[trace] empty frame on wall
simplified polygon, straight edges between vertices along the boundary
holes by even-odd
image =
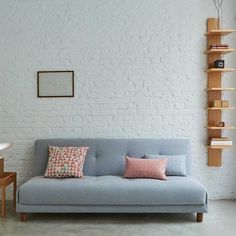
[[[74,71],[38,71],[37,74],[37,96],[41,98],[66,97],[74,97]]]

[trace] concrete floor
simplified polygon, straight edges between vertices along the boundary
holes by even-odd
[[[65,235],[94,236],[137,236],[141,235],[148,236],[170,236],[174,235],[183,236],[201,235],[202,236],[236,236],[236,201],[221,200],[219,201],[210,201],[209,209],[209,213],[204,215],[204,221],[196,224],[194,214],[32,214],[27,222],[20,222],[18,215],[15,216],[10,213],[12,207],[8,206],[8,215],[6,219],[0,219],[0,236],[10,236],[14,235],[19,236],[36,236],[40,235],[61,236]]]

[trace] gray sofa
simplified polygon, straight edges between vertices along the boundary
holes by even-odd
[[[202,221],[203,213],[207,212],[208,205],[207,192],[205,188],[198,180],[191,176],[191,157],[190,144],[187,139],[45,139],[35,141],[35,148],[33,170],[33,177],[18,188],[17,195],[17,212],[21,214],[21,220],[25,222],[28,213],[112,213],[197,213],[197,221]],[[168,176],[167,181],[152,179],[126,179],[122,177],[124,172],[125,166],[124,156],[128,155],[141,158],[145,153],[158,154],[166,154],[173,155],[186,154],[186,158],[187,176]],[[42,177],[46,169],[48,158],[48,145],[61,146],[89,146],[90,148],[85,160],[84,171],[84,177],[81,179],[76,178],[56,179],[51,179]]]

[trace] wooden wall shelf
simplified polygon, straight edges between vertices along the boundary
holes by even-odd
[[[209,126],[206,128],[216,130],[231,130],[235,128],[236,127],[230,126],[219,127],[217,126]]]
[[[213,29],[209,30],[206,34],[205,32],[205,36],[225,36],[230,34],[234,32],[236,30],[232,29],[224,29],[226,30],[222,29]],[[208,20],[210,20],[209,18]]]
[[[225,108],[221,107],[208,107],[208,110],[232,110],[236,109],[233,107],[229,107]]]
[[[235,91],[235,88],[208,88],[207,91]]]
[[[225,54],[230,53],[235,51],[236,50],[230,48],[228,49],[210,49],[205,52],[205,54]]]
[[[210,49],[206,50],[207,60],[207,70],[208,86],[207,90],[208,100],[208,104],[210,104],[215,100],[222,100],[223,91],[233,91],[236,89],[231,87],[225,88],[222,87],[222,74],[226,72],[233,72],[235,68],[212,68],[215,60],[221,59],[224,54],[230,53],[236,51],[232,48],[222,49]],[[222,116],[223,111],[227,111],[235,109],[233,107],[226,107],[228,108],[220,107],[208,107],[208,123],[207,127],[208,133],[208,139],[210,142],[211,138],[218,138],[222,137],[222,132],[225,130],[233,130],[234,128],[233,126],[229,126],[221,127],[216,126],[219,122],[223,121]],[[216,29],[219,24],[219,19],[213,18],[209,18],[207,21],[207,33],[205,34],[207,37],[207,49],[213,44],[218,45],[222,44],[222,37],[230,34],[235,31],[232,29]],[[222,165],[222,150],[227,148],[231,148],[233,146],[212,146],[208,145],[208,165],[211,166],[218,166],[218,167]]]
[[[218,146],[212,146],[208,145],[208,149],[226,149],[234,147],[232,145],[230,146],[231,145],[227,146],[222,146],[224,145]]]
[[[221,69],[215,68],[211,68],[207,70],[208,73],[217,72],[232,72],[236,69],[232,68],[225,68]]]

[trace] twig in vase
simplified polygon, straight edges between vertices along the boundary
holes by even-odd
[[[220,20],[221,17],[222,19],[222,10],[223,0],[213,0],[213,2],[217,12],[217,16],[220,21],[223,19]]]

